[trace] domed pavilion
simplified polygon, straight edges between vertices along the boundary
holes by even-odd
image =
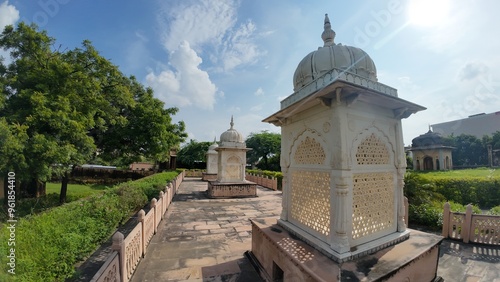
[[[217,161],[218,165],[217,174],[217,180],[208,182],[208,196],[212,198],[219,198],[242,197],[256,196],[256,183],[245,180],[246,156],[246,152],[251,149],[247,148],[243,137],[234,127],[233,117],[231,117],[230,128],[221,134],[218,147],[213,149],[217,152]]]
[[[344,281],[344,274],[354,281],[394,281],[431,281],[437,270],[438,247],[441,237],[407,229],[405,221],[405,209],[403,197],[404,176],[406,167],[401,120],[426,108],[399,98],[396,89],[378,82],[375,63],[366,52],[358,48],[335,43],[335,33],[332,29],[329,17],[325,15],[322,47],[306,55],[299,63],[293,77],[293,93],[283,100],[279,111],[262,120],[281,127],[281,165],[283,176],[282,212],[279,219],[252,220],[252,254],[272,280],[277,279],[300,281]],[[360,270],[359,266],[370,261],[370,267],[366,271]]]
[[[413,156],[413,169],[417,171],[424,170],[448,170],[452,169],[452,151],[454,147],[444,145],[443,137],[429,128],[428,132],[417,137],[412,140],[412,145],[410,150]]]
[[[217,147],[218,149],[218,145],[214,137],[214,142],[210,145],[205,155],[206,155],[206,172],[202,172],[202,180],[204,181],[215,180],[217,179],[218,165],[218,154],[216,150]]]

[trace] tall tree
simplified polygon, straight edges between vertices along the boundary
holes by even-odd
[[[177,154],[177,161],[184,167],[190,168],[194,168],[196,162],[205,162],[206,160],[205,155],[208,149],[212,142],[198,142],[192,139],[186,144],[185,144]]]
[[[279,161],[281,149],[281,135],[278,133],[274,133],[267,131],[262,131],[259,133],[251,133],[246,140],[246,146],[253,149],[247,152],[247,162],[254,165],[256,164],[258,168],[268,170],[280,170]],[[273,160],[271,164],[270,160]]]
[[[453,160],[453,167],[468,166],[472,166],[487,165],[488,161],[487,152],[487,144],[490,137],[484,137],[480,139],[472,135],[462,134],[458,136],[450,136],[445,139],[445,145],[447,145],[455,147],[452,152]]]
[[[164,103],[153,97],[153,90],[145,88],[133,78],[125,77],[118,68],[98,53],[89,41],[84,41],[81,48],[68,51],[52,50],[55,40],[42,31],[38,32],[36,26],[20,23],[15,30],[12,26],[6,27],[0,37],[0,47],[10,51],[12,61],[7,67],[0,63],[0,110],[1,126],[10,130],[8,135],[0,136],[0,140],[14,139],[19,140],[17,147],[21,158],[5,157],[5,169],[17,166],[25,168],[17,172],[24,184],[23,190],[32,196],[43,194],[43,185],[54,173],[62,177],[60,200],[65,201],[68,177],[71,168],[84,163],[101,153],[103,157],[123,159],[129,161],[144,157],[161,160],[168,154],[169,148],[178,144],[186,138],[184,123],[172,124],[171,116],[177,112],[176,108],[164,108]]]

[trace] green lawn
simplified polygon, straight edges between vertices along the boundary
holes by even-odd
[[[111,187],[104,185],[96,184],[90,185],[72,184],[68,184],[67,196],[71,198],[82,198],[87,197],[93,194],[101,192],[106,189]],[[55,193],[59,195],[61,187],[61,183],[46,183],[46,194]]]
[[[16,204],[16,217],[19,218],[32,214],[36,214],[60,205],[59,202],[59,196],[61,185],[60,183],[46,183],[46,196],[35,198],[19,199]],[[90,185],[68,184],[67,197],[66,202],[70,202],[93,195],[94,194],[102,192],[106,189],[110,188],[109,186],[93,184],[95,185]],[[0,212],[0,222],[4,222],[7,218],[6,208]]]
[[[483,180],[500,180],[500,169],[480,168],[474,169],[465,169],[457,170],[441,171],[437,171],[421,172],[411,171],[412,173],[416,173],[427,179],[431,180],[442,179],[458,179],[462,178],[466,179]]]

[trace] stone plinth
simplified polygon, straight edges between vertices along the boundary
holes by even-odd
[[[230,182],[208,181],[208,187],[207,194],[209,198],[222,198],[253,197],[257,197],[256,187],[256,183],[247,181],[241,182]]]
[[[252,254],[256,259],[253,263],[257,263],[263,277],[273,281],[281,280],[286,281],[441,281],[437,274],[439,247],[443,237],[410,229],[410,238],[398,244],[383,248],[373,253],[353,258],[340,264],[336,262],[288,232],[276,223],[276,219],[272,218],[252,220]]]
[[[202,175],[202,180],[205,181],[213,181],[217,180],[217,173],[211,173],[203,172]]]

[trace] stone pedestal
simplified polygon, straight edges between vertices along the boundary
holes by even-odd
[[[346,262],[338,263],[296,237],[277,224],[274,218],[252,220],[252,250],[250,256],[254,258],[253,262],[261,272],[262,277],[271,281],[403,281],[443,281],[437,274],[439,247],[443,237],[414,230],[409,230],[410,234],[409,239],[392,246],[382,248],[375,252],[358,257],[354,255],[352,259]]]
[[[217,180],[218,173],[217,175],[217,173],[213,173],[203,172],[202,175],[202,181],[213,181]]]
[[[256,197],[257,195],[256,188],[257,184],[253,182],[246,181],[240,182],[229,182],[209,181],[208,185],[207,196],[210,198],[227,198],[250,197]]]

